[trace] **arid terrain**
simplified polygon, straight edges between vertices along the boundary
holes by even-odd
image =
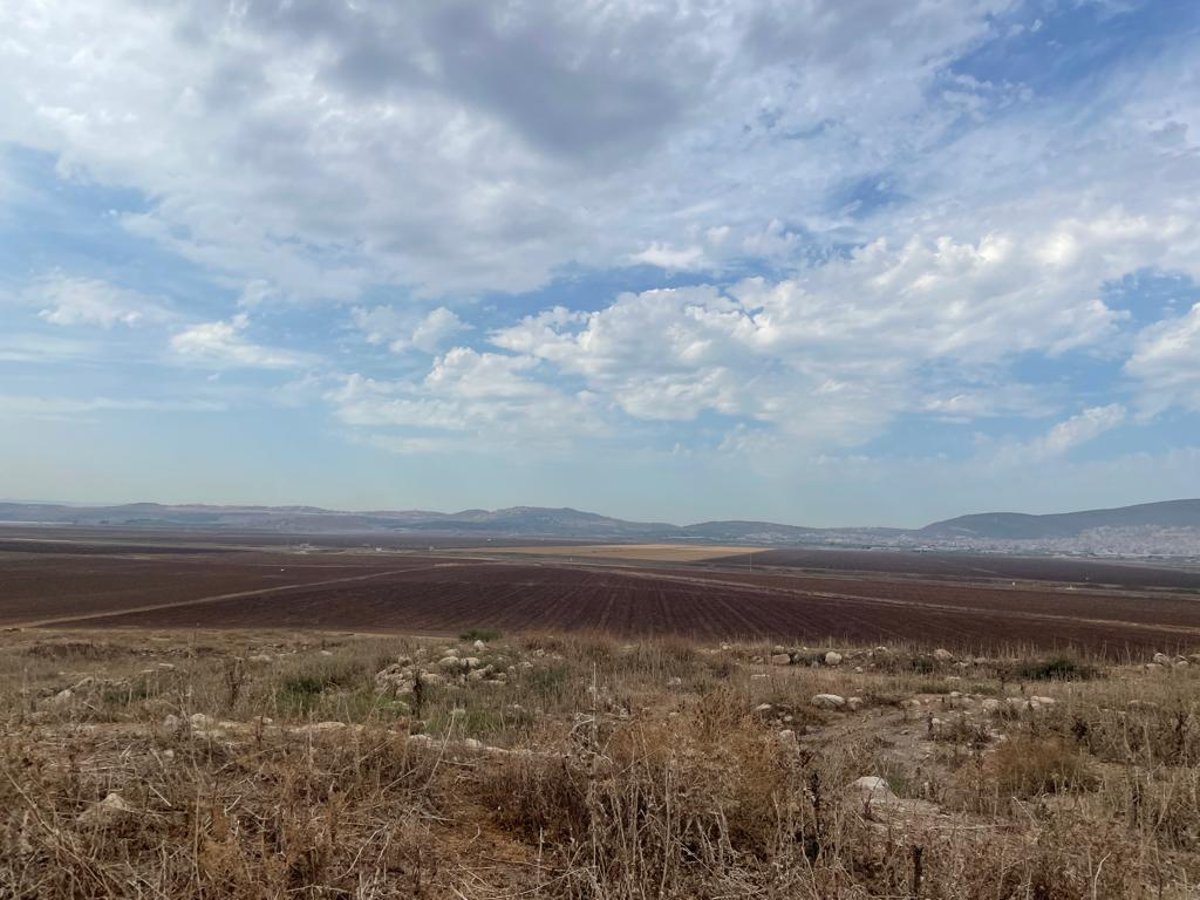
[[[1054,561],[776,551],[730,554],[724,546],[501,544],[400,546],[247,536],[11,529],[0,547],[0,898],[394,898],[636,900],[647,898],[989,898],[1185,900],[1200,887],[1200,601],[1188,570]]]
[[[966,655],[919,643],[808,645],[467,632],[446,639],[280,631],[36,628],[0,633],[0,898],[450,898],[454,900],[672,898],[944,898],[948,900],[1188,900],[1200,886],[1200,656],[1151,656],[1119,663],[1085,655]]]

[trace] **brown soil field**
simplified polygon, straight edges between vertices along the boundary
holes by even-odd
[[[1045,580],[1086,584],[1187,589],[1200,589],[1200,567],[1151,562],[1114,561],[1055,557],[1023,557],[992,554],[942,552],[914,552],[811,548],[795,548],[743,552],[710,561],[723,566],[768,567],[902,574],[979,579]]]
[[[584,560],[623,560],[674,563],[679,562],[697,562],[725,558],[759,549],[733,546],[653,543],[649,544],[589,544],[558,546],[549,546],[536,544],[498,547],[494,544],[465,548],[470,552],[498,555],[533,556],[553,558],[570,558]]]
[[[673,635],[711,639],[884,642],[917,640],[959,649],[1079,647],[1112,655],[1187,648],[1200,644],[1200,596],[1188,591],[1133,590],[1030,581],[998,583],[994,577],[939,577],[843,571],[803,572],[782,566],[762,569],[759,560],[777,550],[755,554],[755,568],[632,560],[625,564],[573,563],[544,553],[541,560],[481,559],[454,553],[273,552],[257,549],[196,553],[134,552],[112,546],[41,541],[18,552],[0,550],[0,626],[81,625],[89,627],[304,629],[447,635],[478,627],[513,632],[564,630],[608,633],[627,637]]]
[[[110,613],[148,605],[192,602],[210,597],[239,592],[274,589],[394,571],[409,565],[428,565],[428,561],[403,557],[381,560],[330,555],[314,558],[299,556],[240,553],[217,555],[94,555],[60,551],[53,553],[0,553],[0,625]]]

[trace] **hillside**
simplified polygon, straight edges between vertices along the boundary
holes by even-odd
[[[918,531],[923,536],[939,538],[967,537],[1006,540],[1027,540],[1049,538],[1073,538],[1096,529],[1123,529],[1153,527],[1164,528],[1200,528],[1200,498],[1143,504],[1118,508],[1045,515],[1032,515],[1007,512],[966,515],[931,524]]]

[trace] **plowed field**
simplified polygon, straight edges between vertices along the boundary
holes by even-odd
[[[754,571],[731,567],[580,565],[557,560],[519,561],[430,555],[341,553],[286,554],[266,551],[152,555],[72,553],[68,544],[56,552],[0,553],[0,625],[158,628],[201,627],[320,629],[438,634],[485,626],[509,632],[536,630],[590,630],[626,636],[677,634],[707,639],[748,638],[815,643],[828,639],[852,642],[914,640],[963,649],[1020,645],[1044,647],[1079,646],[1116,653],[1200,648],[1200,598],[1193,593],[1089,588],[1051,582],[1017,585],[870,573]]]

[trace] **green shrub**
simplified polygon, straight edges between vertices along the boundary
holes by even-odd
[[[1070,657],[1060,656],[1049,660],[1026,663],[1018,668],[1016,673],[1018,677],[1025,680],[1046,681],[1058,681],[1087,680],[1097,676],[1097,670]]]

